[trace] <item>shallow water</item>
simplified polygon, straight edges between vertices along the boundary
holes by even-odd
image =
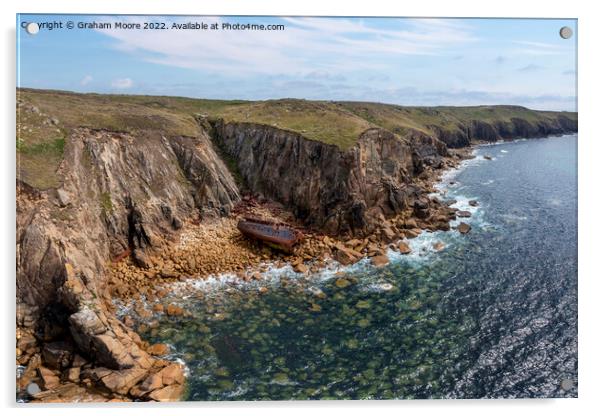
[[[457,207],[473,212],[473,217],[464,220],[473,226],[468,235],[451,232],[426,233],[411,242],[413,254],[406,256],[391,252],[392,264],[376,270],[366,262],[303,279],[288,267],[269,271],[269,282],[237,284],[233,278],[198,282],[196,290],[176,286],[171,299],[193,313],[193,318],[160,317],[160,326],[145,337],[152,342],[166,342],[174,348],[172,357],[182,360],[189,370],[187,400],[251,400],[536,397],[577,397],[577,212],[576,136],[512,142],[478,148],[475,159],[465,162],[459,171],[446,175],[440,187],[446,198],[458,200]],[[439,253],[431,250],[434,241],[442,241],[446,248]],[[261,295],[259,285],[268,285],[271,290]],[[478,199],[479,207],[468,206],[469,199]],[[494,156],[491,162],[482,158],[484,154]]]

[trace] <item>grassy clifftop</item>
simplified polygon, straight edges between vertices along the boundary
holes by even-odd
[[[376,103],[317,101],[286,99],[262,101],[212,100],[179,97],[91,94],[81,94],[61,91],[17,89],[17,146],[20,176],[30,184],[42,188],[56,187],[61,182],[55,173],[62,156],[62,147],[71,130],[78,127],[134,132],[141,130],[151,130],[160,131],[167,136],[194,136],[199,131],[193,115],[200,114],[223,119],[227,122],[246,122],[264,124],[297,132],[310,139],[336,145],[343,149],[353,147],[362,132],[371,127],[381,127],[401,135],[410,130],[417,130],[430,134],[435,133],[433,126],[452,132],[474,120],[488,123],[505,122],[518,118],[534,123],[553,120],[560,113],[537,111],[515,106],[435,107],[408,107]],[[563,112],[564,116],[576,120],[577,113]]]

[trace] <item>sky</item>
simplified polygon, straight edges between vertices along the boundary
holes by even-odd
[[[17,15],[17,85],[21,87],[56,89],[83,92],[184,96],[217,99],[239,99],[258,100],[282,98],[369,101],[408,105],[464,105],[509,104],[544,110],[576,110],[576,67],[577,21],[573,19],[499,19],[271,17],[29,15]],[[224,30],[223,23],[283,25],[284,30]],[[166,29],[124,29],[115,27],[117,22],[135,24],[153,23],[164,24]],[[174,24],[205,23],[208,29],[173,29]],[[111,23],[111,29],[78,28],[78,23]],[[35,35],[28,34],[23,27],[27,22],[40,23],[40,31]],[[569,26],[575,34],[569,39],[562,39],[558,32],[562,26]],[[61,21],[63,28],[49,29],[45,24]],[[74,22],[75,28],[67,29],[67,22]],[[220,29],[210,29],[214,23]]]

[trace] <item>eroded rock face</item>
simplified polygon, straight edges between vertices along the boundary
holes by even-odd
[[[413,132],[407,137],[402,138],[386,130],[374,128],[366,130],[359,138],[357,145],[343,152],[336,146],[306,139],[299,134],[263,125],[248,123],[226,123],[218,121],[213,124],[212,135],[214,140],[230,158],[234,160],[247,187],[294,210],[296,217],[309,225],[331,233],[370,233],[383,218],[400,212],[408,207],[409,201],[421,193],[420,188],[413,183],[414,176],[422,172],[426,166],[441,167],[441,156],[448,154],[444,143],[418,132]]]
[[[110,373],[96,380],[111,391],[126,395],[132,386],[145,377],[156,360],[141,348],[139,336],[119,322],[107,308],[111,298],[106,289],[105,265],[112,259],[136,252],[136,262],[143,263],[147,260],[146,252],[161,248],[182,225],[182,220],[201,215],[221,216],[227,213],[240,198],[233,177],[220,161],[207,137],[201,131],[198,138],[166,138],[155,132],[141,132],[138,136],[122,133],[79,129],[66,140],[64,158],[60,170],[63,182],[59,190],[40,192],[18,182],[17,197],[17,309],[18,324],[23,334],[21,345],[33,354],[36,350],[25,341],[37,332],[38,341],[51,342],[42,348],[44,362],[57,371],[69,366],[72,359],[71,347],[53,342],[57,338],[69,338],[81,353],[90,359],[94,365],[104,367]],[[54,385],[55,370],[41,370],[49,385]],[[43,324],[50,328],[63,328],[61,333],[39,327]],[[48,315],[50,310],[60,310],[60,314]]]
[[[464,123],[460,123],[450,128],[445,129],[439,126],[427,126],[434,132],[436,136],[450,148],[457,148],[466,147],[476,141],[496,141],[505,139],[532,138],[571,133],[577,132],[577,121],[561,114],[552,116],[547,120],[542,120],[534,122],[521,118],[512,118],[508,121],[491,123],[479,120],[474,120]]]

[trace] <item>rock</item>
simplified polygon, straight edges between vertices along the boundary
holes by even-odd
[[[484,155],[483,158],[487,160],[492,160],[492,156],[488,155]]]
[[[79,382],[81,370],[80,367],[73,367],[68,369],[65,373],[64,378],[68,381],[76,383]]]
[[[457,229],[460,233],[465,234],[471,231],[471,227],[469,224],[462,222],[457,226]]]
[[[60,341],[58,342],[48,343],[44,345],[42,352],[42,357],[45,365],[52,369],[61,370],[70,366],[73,356],[73,345]]]
[[[152,308],[154,312],[163,312],[164,310],[164,305],[157,303],[158,304],[154,304]]]
[[[371,258],[371,260],[372,264],[376,267],[380,267],[384,266],[389,263],[389,258],[385,255],[379,255]]]
[[[184,390],[184,386],[179,384],[173,384],[175,385],[168,386],[154,391],[149,394],[148,397],[153,400],[162,402],[171,401],[177,401],[181,396]]]
[[[467,218],[472,216],[471,212],[462,210],[460,210],[456,212],[456,216],[460,218]]]
[[[163,387],[164,386],[161,375],[157,373],[148,377],[140,384],[139,389],[143,392],[150,392]]]
[[[57,190],[57,199],[61,207],[65,207],[69,205],[71,203],[71,199],[66,191],[62,188],[61,188]]]
[[[415,229],[409,229],[405,231],[405,234],[406,238],[411,239],[418,237],[421,233],[423,231],[418,228],[413,228]]]
[[[320,312],[322,309],[323,308],[319,305],[315,303],[311,303],[309,310],[313,312]]]
[[[158,374],[161,376],[163,385],[171,385],[176,383],[179,384],[183,384],[185,379],[184,375],[184,371],[183,367],[179,364],[171,364],[161,370]]]
[[[163,343],[160,343],[152,345],[148,348],[147,347],[147,352],[152,355],[159,356],[165,355],[169,353],[170,350],[168,345]]]
[[[60,380],[58,376],[51,370],[45,367],[38,367],[38,374],[42,380],[44,389],[49,390],[59,386]]]
[[[166,311],[167,315],[172,316],[178,316],[183,315],[184,312],[182,308],[178,306],[171,304],[169,304],[166,309]]]
[[[295,265],[294,268],[293,268],[295,272],[300,273],[304,273],[308,272],[309,269],[308,268],[305,264],[302,263]]]
[[[409,245],[408,244],[404,242],[400,242],[398,245],[399,252],[402,254],[407,254],[411,253],[411,249]]]
[[[349,265],[354,263],[358,261],[362,257],[361,253],[359,253],[352,249],[347,248],[341,244],[336,245],[337,250],[334,255],[334,259],[343,265]]]
[[[339,288],[344,288],[350,285],[352,283],[348,280],[343,278],[339,278],[335,281],[335,285]]]
[[[174,270],[166,267],[167,268],[163,268],[160,272],[161,277],[164,278],[176,278],[178,277],[178,273]]]
[[[429,205],[427,201],[423,199],[419,199],[414,202],[414,214],[417,218],[422,219],[428,218],[430,214],[429,207]]]
[[[146,376],[147,370],[140,368],[132,368],[118,371],[113,371],[99,379],[100,383],[105,387],[111,391],[120,394],[125,394],[136,384]]]
[[[479,205],[479,204],[477,200],[471,200],[468,202],[470,206],[475,207]]]
[[[444,243],[443,243],[439,241],[434,243],[433,242],[433,247],[436,251],[440,251],[444,249],[445,247]]]
[[[419,228],[418,227],[416,221],[412,218],[405,220],[404,224],[404,228],[409,229]]]
[[[133,250],[132,255],[135,264],[139,267],[146,269],[153,267],[153,265],[149,258],[142,249],[138,248]]]

